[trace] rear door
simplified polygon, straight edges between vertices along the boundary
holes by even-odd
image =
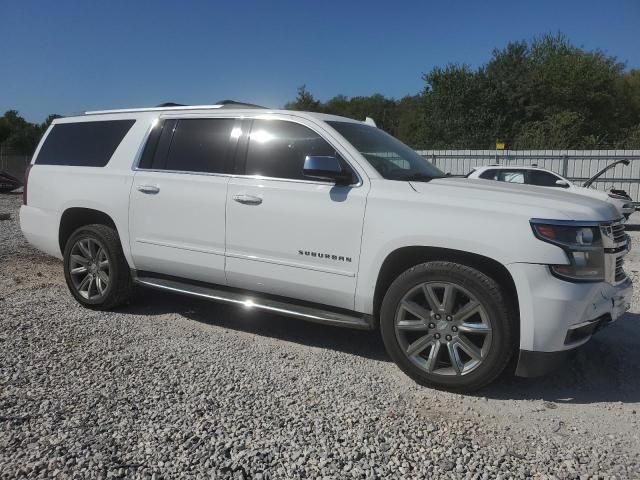
[[[136,171],[131,192],[129,217],[131,250],[136,269],[218,284],[225,284],[225,207],[231,160],[237,141],[232,132],[237,122],[234,118],[167,118],[161,120],[152,130]]]
[[[227,202],[227,279],[230,286],[296,298],[353,310],[364,214],[369,185],[367,179],[345,160],[347,154],[337,150],[336,145],[315,126],[301,120],[291,121],[280,119],[257,119],[252,122],[249,135],[243,137],[243,149],[246,153],[246,163],[230,181]],[[337,186],[330,182],[313,180],[303,176],[303,167],[305,156],[338,155],[352,174],[352,186]]]

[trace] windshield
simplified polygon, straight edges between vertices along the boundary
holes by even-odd
[[[328,123],[352,144],[385,179],[396,180],[428,180],[445,176],[445,174],[409,147],[390,135],[379,129],[366,125],[357,123],[336,121],[329,121]]]

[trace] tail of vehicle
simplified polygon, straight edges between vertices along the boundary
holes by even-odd
[[[27,205],[28,193],[27,195],[28,185],[28,180],[30,171],[33,165],[29,164],[26,169],[25,171],[23,185],[23,205]]]

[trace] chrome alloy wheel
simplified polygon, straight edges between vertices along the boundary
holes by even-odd
[[[94,238],[85,237],[78,240],[72,247],[69,264],[70,276],[74,287],[79,294],[84,298],[88,300],[98,300],[103,296],[109,287],[110,277],[110,269],[109,260],[106,252],[102,245]]]
[[[427,282],[414,287],[402,297],[397,309],[395,320],[395,333],[401,349],[410,361],[422,370],[433,375],[465,375],[476,369],[486,357],[490,349],[492,340],[492,328],[491,321],[484,308],[477,298],[460,285],[448,282]]]

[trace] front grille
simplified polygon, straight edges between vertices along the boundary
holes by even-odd
[[[621,243],[626,241],[625,226],[623,223],[619,223],[621,224],[616,224],[612,226],[612,234],[614,243]]]
[[[624,261],[623,257],[619,257],[616,259],[615,270],[615,281],[618,282],[622,281],[626,278],[626,274],[623,267]]]
[[[627,254],[629,238],[625,231],[625,225],[621,222],[617,222],[603,227],[603,243],[605,254],[605,277],[607,281],[612,284],[618,284],[626,280],[627,277],[623,267],[624,262],[623,258]]]

